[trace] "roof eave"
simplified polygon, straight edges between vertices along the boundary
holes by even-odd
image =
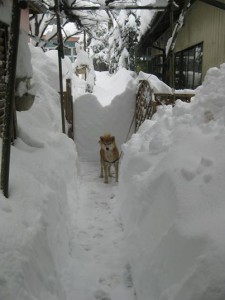
[[[29,10],[31,14],[39,14],[46,13],[48,9],[44,4],[39,1],[35,0],[36,1],[29,0],[28,2]]]

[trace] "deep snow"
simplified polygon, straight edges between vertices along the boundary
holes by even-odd
[[[33,73],[30,92],[36,95],[34,103],[29,112],[17,112],[19,136],[12,148],[9,192],[10,198],[6,199],[0,194],[0,300],[119,300],[224,300],[225,260],[224,230],[225,226],[224,182],[225,172],[225,86],[225,65],[209,70],[202,86],[198,88],[190,105],[178,100],[175,107],[162,106],[151,120],[145,121],[138,131],[124,144],[133,115],[137,79],[134,73],[123,70],[112,76],[106,73],[98,74],[93,94],[84,93],[84,82],[72,75],[72,67],[66,58],[63,62],[64,79],[71,76],[73,80],[75,135],[75,142],[61,133],[60,104],[58,92],[57,57],[55,51],[46,54],[30,45]],[[123,152],[120,168],[120,178],[118,186],[113,177],[107,186],[99,177],[98,148],[98,135],[110,130],[116,136]],[[106,113],[106,119],[101,119]]]

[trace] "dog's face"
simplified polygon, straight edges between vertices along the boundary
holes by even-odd
[[[113,136],[108,135],[106,136],[101,136],[99,142],[101,146],[101,148],[105,151],[112,151],[115,147],[115,137]]]

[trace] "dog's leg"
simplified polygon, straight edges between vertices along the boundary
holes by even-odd
[[[119,161],[115,162],[115,168],[116,178],[116,182],[118,182],[119,172],[119,162],[117,162]]]
[[[108,168],[108,173],[109,177],[112,177],[111,170],[111,165],[109,163]]]
[[[101,170],[100,174],[100,178],[103,178],[103,162],[102,158],[100,158]]]
[[[108,167],[107,163],[104,163],[104,179],[105,177],[104,182],[107,183],[108,183]]]

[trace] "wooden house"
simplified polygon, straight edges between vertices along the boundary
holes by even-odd
[[[212,67],[218,67],[225,62],[225,36],[224,32],[225,24],[225,0],[177,0],[169,3],[167,9],[155,12],[153,17],[145,34],[141,37],[138,49],[138,63],[141,70],[147,73],[152,73],[171,86],[177,89],[182,89],[187,88],[194,89],[201,84],[208,69]],[[174,45],[170,45],[171,40]]]

